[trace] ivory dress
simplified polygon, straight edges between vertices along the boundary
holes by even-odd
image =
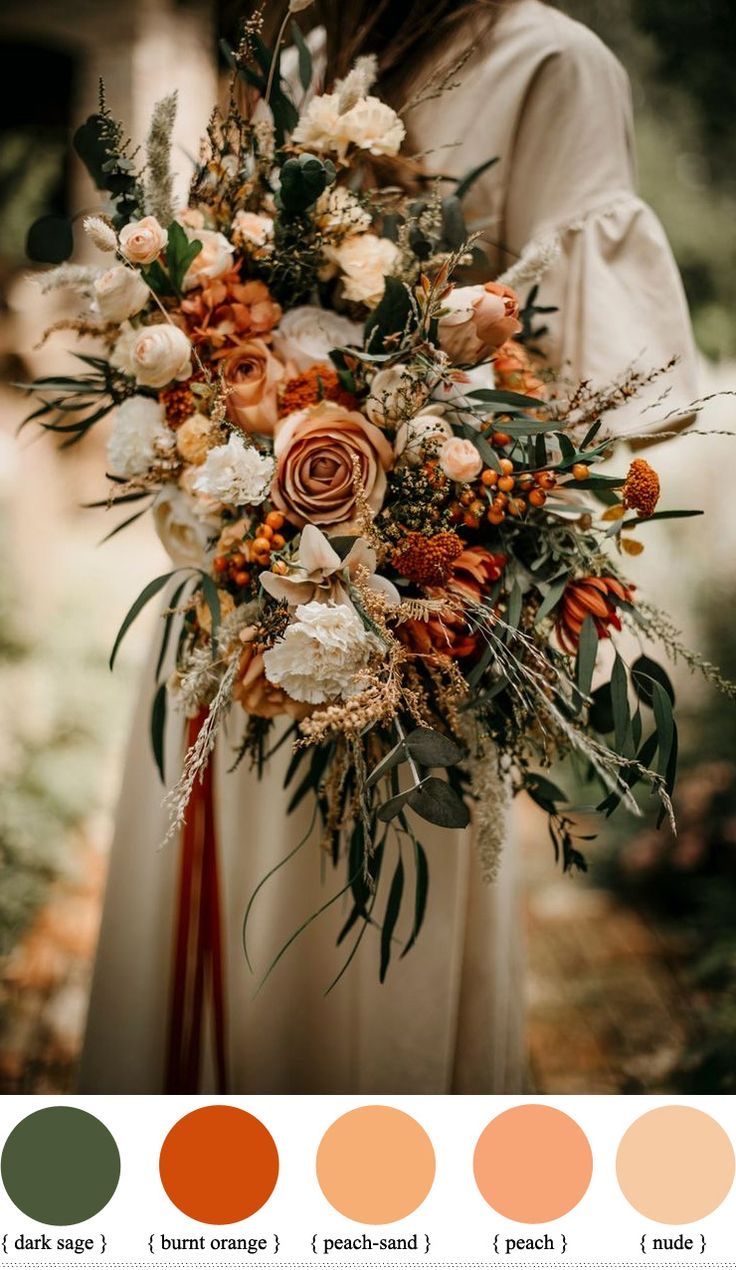
[[[516,895],[518,862],[508,841],[497,882],[483,883],[472,833],[449,833],[422,826],[431,872],[428,911],[419,942],[404,960],[395,960],[384,986],[379,985],[376,932],[369,932],[348,972],[329,996],[323,994],[341,963],[334,937],[346,914],[340,902],[306,930],[256,997],[257,980],[285,939],[344,882],[311,842],[264,888],[255,907],[250,942],[256,977],[246,967],[241,940],[242,917],[256,883],[305,833],[307,807],[287,818],[281,784],[289,747],[284,745],[261,782],[243,766],[226,775],[237,734],[217,745],[216,778],[231,1090],[217,1090],[210,1069],[202,1092],[269,1093],[519,1093],[525,1088],[521,914]],[[535,0],[511,3],[463,72],[463,86],[415,110],[409,118],[413,140],[435,170],[460,174],[496,154],[501,160],[474,188],[466,210],[511,262],[535,240],[557,236],[562,254],[542,284],[540,301],[561,306],[551,318],[550,357],[555,364],[570,363],[572,374],[605,381],[638,356],[651,367],[681,355],[673,398],[685,405],[695,397],[693,346],[681,284],[660,224],[634,193],[630,100],[625,72],[591,31]],[[164,834],[163,790],[151,757],[147,730],[153,657],[135,716],[120,803],[80,1078],[83,1092],[154,1093],[163,1089],[178,871],[178,843],[156,850]],[[181,722],[174,717],[169,726],[169,773],[175,775],[181,755]]]

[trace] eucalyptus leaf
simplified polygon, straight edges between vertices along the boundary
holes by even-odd
[[[125,617],[114,642],[109,661],[109,668],[113,669],[116,656],[125,635],[135,619],[149,601],[165,586],[168,581],[178,570],[174,570],[156,578],[146,585],[129,610]]]
[[[463,800],[447,782],[439,778],[430,776],[424,779],[410,794],[408,800],[409,806],[420,816],[431,823],[447,828],[464,828],[468,825],[470,817],[468,809]]]
[[[155,760],[162,782],[165,782],[165,731],[167,707],[167,688],[165,682],[158,687],[154,696],[151,713],[151,722],[150,727],[152,748]]]
[[[380,970],[379,974],[380,982],[384,983],[391,957],[393,933],[399,916],[404,886],[404,869],[402,860],[400,855],[391,883],[381,931]]]
[[[581,629],[576,664],[576,682],[579,690],[584,697],[588,696],[590,692],[597,654],[598,646],[598,636],[593,618],[589,615],[584,619]]]
[[[651,707],[653,703],[654,683],[659,684],[664,689],[674,706],[675,695],[673,686],[667,672],[657,662],[645,655],[641,655],[634,663],[631,669],[631,676],[633,685],[638,697],[647,705]]]
[[[430,768],[451,766],[459,762],[463,758],[462,750],[454,741],[430,728],[418,727],[406,736],[405,745],[412,757],[422,766]]]

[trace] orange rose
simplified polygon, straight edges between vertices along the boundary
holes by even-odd
[[[445,311],[439,320],[438,331],[440,345],[452,360],[460,364],[474,364],[486,357],[489,349],[495,349],[521,330],[518,299],[512,289],[500,283],[490,282],[483,285],[455,288],[444,302]]]
[[[285,367],[273,354],[267,344],[262,339],[253,339],[238,345],[229,351],[224,351],[218,357],[229,392],[226,405],[228,415],[232,423],[247,433],[272,434],[278,417],[277,388],[286,375]]]
[[[309,704],[295,701],[277,686],[269,682],[265,677],[263,654],[252,644],[248,644],[241,655],[238,678],[234,686],[233,693],[234,699],[239,701],[246,713],[266,718],[272,718],[283,714],[300,721],[310,713],[311,708]]]
[[[357,411],[351,411],[336,403],[325,401],[316,406],[289,416],[277,428],[274,446],[277,468],[272,493],[273,502],[294,524],[301,526],[307,522],[334,527],[350,521],[355,511],[354,463],[357,459],[367,502],[374,512],[380,509],[386,489],[386,473],[393,460],[392,446],[383,433]]]

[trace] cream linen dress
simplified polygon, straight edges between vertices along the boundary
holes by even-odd
[[[246,967],[241,940],[242,915],[257,882],[305,833],[307,808],[287,818],[281,784],[289,746],[282,747],[261,783],[243,765],[228,776],[237,730],[218,747],[216,771],[228,1022],[227,1043],[231,1090],[217,1090],[206,1073],[202,1092],[317,1093],[519,1093],[525,1088],[521,914],[516,891],[518,862],[508,841],[497,883],[484,885],[472,835],[421,827],[431,871],[428,911],[419,943],[404,960],[394,960],[384,986],[379,985],[376,932],[369,931],[350,969],[330,995],[323,995],[348,949],[335,949],[335,936],[347,913],[340,901],[299,937],[257,997],[258,975],[301,922],[343,885],[344,871],[334,872],[312,841],[262,890],[254,911],[250,945],[256,977]],[[412,112],[412,138],[436,171],[461,173],[495,154],[501,161],[476,185],[468,202],[469,218],[484,225],[488,243],[503,244],[506,264],[540,238],[558,237],[562,254],[542,286],[540,301],[561,306],[551,320],[550,355],[557,364],[569,362],[574,374],[605,380],[638,356],[653,366],[681,354],[676,390],[685,404],[695,395],[691,335],[682,290],[662,228],[634,194],[629,90],[624,72],[608,50],[585,28],[534,0],[516,0],[465,68],[462,87]],[[113,849],[80,1078],[82,1092],[151,1093],[163,1090],[178,869],[178,844],[156,850],[164,834],[163,790],[150,755],[148,731],[152,657],[134,721]],[[181,723],[170,725],[168,773],[175,774],[181,755]]]

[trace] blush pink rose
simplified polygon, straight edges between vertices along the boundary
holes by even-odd
[[[452,437],[444,442],[439,451],[439,462],[442,469],[449,479],[458,482],[467,483],[475,479],[482,469],[482,460],[476,447],[470,440],[457,437]]]
[[[132,221],[120,231],[119,240],[121,253],[132,263],[139,266],[147,265],[156,260],[167,244],[167,232],[154,216],[146,216],[138,221]]]
[[[518,300],[512,289],[500,283],[488,283],[454,289],[444,302],[445,313],[439,318],[438,335],[440,346],[457,365],[474,365],[521,330]]]
[[[276,358],[263,339],[252,339],[221,353],[219,361],[229,391],[226,404],[227,412],[231,422],[247,433],[272,435],[278,416],[277,388],[287,373],[283,363]]]
[[[373,512],[380,510],[386,490],[386,473],[393,462],[393,449],[385,435],[358,412],[348,410],[337,403],[325,401],[316,406],[289,416],[278,426],[273,447],[277,468],[271,495],[274,506],[283,512],[291,522],[301,527],[306,523],[334,527],[350,521],[355,512],[354,461],[357,460],[367,501]]]

